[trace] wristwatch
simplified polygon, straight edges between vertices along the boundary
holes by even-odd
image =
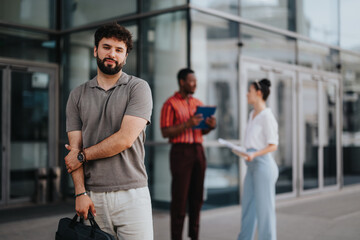
[[[79,151],[78,155],[77,156],[78,161],[83,164],[84,163],[86,162],[86,158],[84,152],[83,151]]]

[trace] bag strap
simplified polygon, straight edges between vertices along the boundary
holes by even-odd
[[[92,227],[97,229],[101,229],[100,228],[96,222],[93,215],[92,214],[90,210],[88,213],[88,218]]]

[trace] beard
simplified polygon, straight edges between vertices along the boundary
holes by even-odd
[[[118,63],[118,62],[113,60],[113,59],[108,58],[104,58],[102,61],[98,56],[96,56],[97,62],[97,64],[100,70],[105,74],[110,75],[114,75],[118,73],[122,69],[125,64],[125,59],[122,63]],[[106,60],[111,60],[115,62],[115,66],[113,67],[104,65]]]

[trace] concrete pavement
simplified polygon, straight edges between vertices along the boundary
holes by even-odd
[[[360,240],[360,186],[351,186],[345,188],[340,191],[328,192],[310,196],[306,196],[294,199],[277,200],[277,222],[278,240]],[[72,203],[64,203],[60,204],[14,209],[4,209],[0,210],[0,239],[3,240],[45,240],[54,239],[54,235],[57,227],[58,220],[62,217],[73,217],[73,207]],[[235,240],[240,228],[241,206],[233,206],[224,208],[203,211],[201,216],[200,237],[201,240]],[[169,215],[167,211],[154,210],[154,230],[155,240],[166,240],[170,239],[169,225],[170,221]],[[188,239],[186,236],[186,229],[184,229],[184,239]]]

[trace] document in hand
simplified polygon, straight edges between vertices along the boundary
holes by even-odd
[[[236,151],[240,153],[247,154],[246,149],[244,147],[240,146],[238,146],[232,143],[221,138],[220,139],[219,137],[218,142],[226,146],[231,149]]]
[[[205,129],[209,128],[206,124],[205,122],[207,118],[212,116],[213,115],[214,115],[216,108],[215,106],[197,106],[197,111],[196,109],[195,115],[198,114],[202,114],[203,118],[203,119],[200,123],[200,124],[192,128],[197,129]]]

